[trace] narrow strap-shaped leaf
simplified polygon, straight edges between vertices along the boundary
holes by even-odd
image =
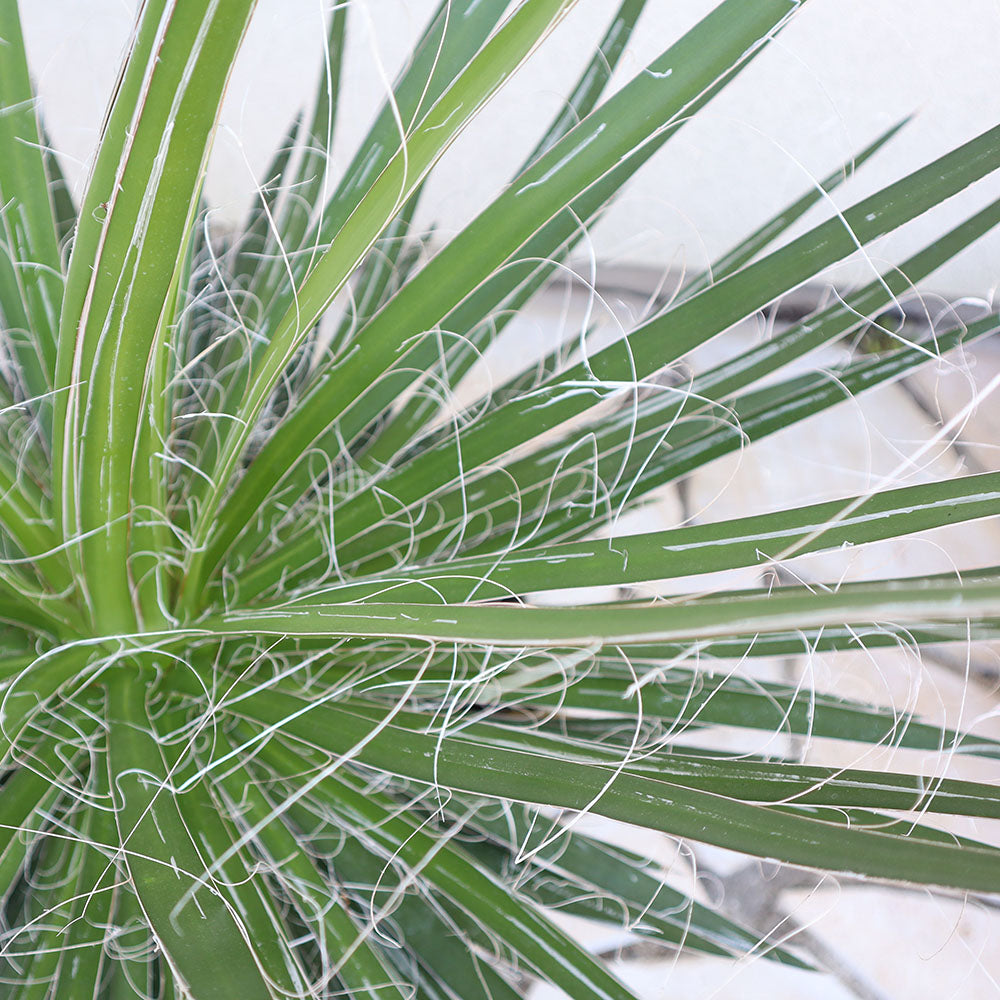
[[[413,48],[410,59],[356,151],[335,188],[317,216],[312,218],[307,232],[291,250],[304,249],[319,251],[331,244],[373,183],[400,149],[407,136],[472,59],[498,23],[509,4],[508,0],[441,0]],[[292,271],[292,285],[298,287],[316,260],[314,251],[272,265],[265,287],[273,293],[262,322],[266,329],[273,328],[294,299],[292,288],[277,275]],[[321,113],[327,97],[328,82],[324,60],[317,110]],[[328,122],[318,114],[313,118],[325,142]],[[330,31],[333,37],[339,25],[331,18]],[[331,83],[334,67],[331,59]]]
[[[156,974],[156,951],[151,930],[147,924],[136,894],[126,880],[122,878],[114,891],[113,922],[115,936],[108,946],[112,958],[107,993],[109,1000],[139,1000],[143,997],[153,997],[153,985]]]
[[[656,371],[865,243],[926,211],[940,200],[1000,166],[1000,126],[863,201],[760,260],[699,293],[631,333],[626,344],[611,345],[524,396],[514,399],[464,430],[461,439],[461,465],[453,441],[423,452],[419,466],[410,466],[384,478],[380,485],[401,509],[426,497],[429,482],[444,484],[505,454],[513,441],[523,443],[589,408],[602,399],[634,390],[637,381]],[[362,505],[356,514],[348,504],[339,514],[340,528],[349,532],[364,524],[371,512]]]
[[[916,626],[896,625],[892,623],[846,625],[785,630],[767,634],[750,633],[694,643],[660,643],[631,647],[629,651],[667,661],[691,656],[714,660],[737,660],[772,657],[793,657],[825,652],[869,650],[892,648],[909,651],[931,644],[967,644],[971,641],[993,641],[1000,637],[1000,620],[994,616],[971,622],[943,623],[925,622]]]
[[[55,227],[58,242],[61,247],[76,228],[78,214],[74,199],[57,154],[41,121],[39,125],[42,137],[44,162],[50,195],[52,201]]]
[[[439,98],[407,138],[405,145],[393,156],[341,228],[336,239],[317,262],[296,295],[295,300],[276,327],[255,368],[251,384],[240,406],[240,422],[227,425],[225,443],[209,478],[216,485],[209,490],[195,533],[193,556],[183,584],[183,601],[197,605],[200,569],[205,559],[205,542],[219,531],[211,528],[224,489],[237,466],[252,427],[299,345],[332,301],[392,218],[425,178],[430,169],[471,118],[573,5],[576,0],[527,0],[501,26]]]
[[[132,553],[129,570],[133,603],[140,622],[146,626],[165,621],[167,597],[172,588],[170,570],[176,563],[179,546],[172,530],[174,526],[170,511],[169,468],[165,446],[171,429],[173,392],[170,375],[174,360],[168,347],[177,314],[182,308],[182,281],[189,277],[196,226],[188,232],[180,252],[181,262],[167,291],[166,301],[154,334],[154,349],[146,371],[144,416],[139,422],[131,460],[133,470],[130,501],[132,516],[129,533],[129,546]]]
[[[456,375],[463,373],[462,350],[457,343],[467,343],[472,355],[477,355],[504,326],[506,317],[520,311],[582,237],[581,220],[591,225],[633,175],[694,115],[713,100],[764,48],[751,50],[746,59],[730,68],[688,106],[686,114],[621,160],[538,230],[517,252],[516,259],[494,273],[452,309],[439,326],[455,333],[460,341],[443,351],[436,337],[418,337],[398,365],[374,383],[311,446],[329,456],[340,455],[344,443],[357,445],[376,416],[385,415],[412,386],[415,371],[436,373],[439,366],[457,366]],[[389,413],[385,426],[363,458],[367,468],[375,467],[391,453],[396,432],[404,439],[409,432]],[[250,490],[257,476],[269,477],[268,455],[283,463],[292,444],[287,440],[267,443],[251,465],[239,488]],[[313,479],[305,462],[294,465],[280,485],[283,503],[307,493]],[[322,377],[274,434],[282,437],[290,432],[300,410],[313,406],[314,395],[330,389]],[[248,525],[235,547],[247,555],[254,551],[267,531],[260,525]],[[300,442],[304,450],[330,412],[325,404],[317,409],[315,420],[297,425],[304,436]],[[414,420],[423,419],[432,409],[413,409]],[[410,408],[404,406],[399,419],[403,419]],[[388,443],[380,444],[384,432]],[[442,276],[441,290],[447,288]]]
[[[360,1000],[385,1000],[406,995],[394,983],[393,973],[352,916],[318,871],[315,862],[275,812],[275,808],[248,772],[240,767],[222,775],[213,787],[229,815],[236,817],[245,825],[257,829],[255,840],[257,849],[274,869],[283,887],[293,900],[303,920],[314,929],[317,945],[321,947],[324,980],[334,974],[350,997]]]
[[[905,122],[901,122],[888,130],[839,169],[833,172],[817,186],[770,219],[739,244],[712,264],[706,272],[695,276],[683,288],[684,296],[690,294],[738,269],[776,240],[811,207],[841,184],[861,165],[896,134]],[[402,417],[393,418],[386,430],[380,431],[375,447],[369,451],[375,458],[385,461],[397,452],[419,425],[418,411],[422,417],[433,411],[433,402],[419,398],[403,409],[413,412],[412,424],[407,428],[398,426]],[[523,284],[496,322],[497,332],[503,327],[505,317],[516,315],[524,305],[551,274],[554,268],[540,265],[533,280]],[[566,349],[561,344],[541,363],[540,372],[555,373],[555,363]],[[449,361],[449,372],[453,378],[462,376],[471,364],[473,356],[470,351],[467,365]],[[501,403],[512,396],[511,385],[506,385],[491,393],[494,400]]]
[[[398,928],[424,976],[416,985],[419,995],[447,1000],[516,1000],[521,997],[496,970],[496,960],[483,958],[472,948],[459,920],[445,918],[439,898],[428,899],[425,890],[418,896],[415,891],[401,894],[394,902],[391,919]],[[366,907],[378,909],[380,899],[392,892],[391,885],[385,885],[386,862],[355,838],[343,838],[329,820],[320,819],[301,801],[290,805],[289,814],[301,831],[301,835],[314,849],[334,854],[333,864],[339,890],[357,895]],[[392,958],[396,951],[388,950],[387,957]],[[374,892],[381,886],[381,894]]]
[[[334,356],[347,345],[357,332],[386,302],[395,283],[405,281],[405,274],[400,272],[400,262],[406,262],[406,251],[420,247],[421,242],[412,240],[409,233],[422,189],[418,189],[379,239],[358,271],[358,278],[352,293],[352,301],[331,341],[329,353]]]
[[[140,106],[150,61],[160,38],[162,18],[170,0],[146,0],[136,21],[102,126],[96,155],[79,212],[79,220],[70,258],[59,323],[55,388],[61,391],[56,394],[53,428],[53,491],[57,501],[57,514],[61,523],[65,516],[61,500],[63,493],[67,442],[65,428],[69,403],[67,390],[74,380],[74,363],[93,275],[92,268],[99,254],[104,236],[109,203],[119,178],[120,161],[130,141],[135,113]]]
[[[513,949],[535,972],[576,999],[631,998],[633,994],[540,912],[508,891],[506,887],[474,863],[455,843],[425,831],[377,792],[361,787],[345,773],[335,772],[314,790],[357,836],[376,845],[381,854],[414,869],[507,946]],[[290,750],[271,742],[260,751],[264,758],[285,770],[293,770],[299,760]]]
[[[339,102],[341,76],[347,32],[348,5],[337,5],[330,13],[323,61],[311,120],[303,136],[305,147],[299,160],[291,189],[287,194],[276,222],[281,245],[287,253],[302,250],[314,207],[318,204],[323,205],[328,198],[329,170]],[[267,292],[277,293],[277,289],[267,288],[264,297],[268,306]],[[280,267],[286,268],[284,261],[278,261]],[[308,267],[304,261],[297,266]]]
[[[17,771],[8,777],[0,790],[0,809],[2,813],[0,820],[0,902],[7,898],[16,877],[25,863],[28,852],[25,845],[34,841],[46,824],[43,818],[64,793],[57,779],[62,777],[67,769],[57,758],[53,748],[43,744],[33,749],[34,759],[31,764],[19,767]]]
[[[144,912],[163,955],[183,987],[199,1000],[228,1000],[234,996],[255,1000],[270,1000],[274,996],[263,975],[237,915],[231,911],[208,875],[208,867],[180,814],[168,782],[163,758],[151,731],[146,706],[146,687],[137,664],[133,672],[122,667],[108,683],[108,711],[109,727],[108,768],[116,805],[116,818],[124,862]],[[218,968],[226,968],[227,976],[220,980]]]
[[[84,687],[89,681],[89,673],[95,668],[88,662],[89,650],[82,646],[68,646],[31,658],[31,663],[5,685],[0,696],[0,763],[5,760],[32,719],[44,711],[60,693],[67,694],[76,687]]]
[[[686,662],[702,663],[708,669],[731,672],[732,662],[769,657],[808,657],[816,653],[896,648],[911,654],[917,649],[933,644],[952,645],[1000,639],[1000,620],[994,615],[970,621],[929,622],[913,625],[889,622],[794,628],[761,634],[751,631],[704,640],[629,644],[627,656],[645,669]],[[332,645],[327,636],[287,636],[268,644],[278,654],[293,658],[308,657],[309,663],[324,662],[335,677],[350,668],[371,664],[373,655],[390,666],[406,684],[413,680],[415,660],[421,663],[427,653],[424,647],[415,648],[408,640],[363,637],[354,639],[342,637]],[[469,671],[478,676],[483,668],[480,649],[473,645],[456,649],[444,645],[440,652],[465,664],[464,671],[452,679],[461,682],[469,680]],[[592,650],[556,646],[547,648],[546,654],[533,654],[530,650],[516,651],[515,658],[531,665],[533,658],[568,657],[573,664],[588,660]],[[212,654],[194,655],[194,662],[207,671],[218,661],[214,643],[222,638],[218,636],[208,648]],[[429,665],[426,672],[430,697],[440,697],[441,673]],[[622,648],[615,644],[595,648],[594,654],[621,662]],[[376,678],[369,684],[359,679],[358,688],[373,698],[383,697]],[[489,684],[482,691],[487,706],[496,698]],[[525,687],[524,679],[512,675],[515,694]],[[177,648],[197,637],[184,633],[177,638]],[[970,737],[973,741],[964,748],[970,751],[978,738]],[[990,757],[988,742],[981,748]],[[551,672],[551,662],[546,665],[545,675]]]
[[[80,855],[69,842],[55,838],[45,838],[37,848],[30,891],[26,895],[27,910],[24,920],[5,933],[0,959],[13,960],[23,971],[18,986],[17,1000],[48,1000],[57,977],[61,954],[60,926],[66,919],[65,904],[60,894],[60,884],[72,877],[74,864]],[[10,982],[5,974],[2,980]]]
[[[411,335],[431,328],[567,202],[572,201],[632,151],[685,114],[691,104],[734,66],[744,62],[798,6],[774,0],[747,6],[728,0],[632,81],[543,154],[478,219],[443,249],[368,326],[362,343],[331,370],[325,371],[317,384],[261,452],[228,501],[219,520],[208,514],[213,526],[211,547],[193,561],[191,582],[215,567],[263,497],[293,465],[293,451],[299,452],[352,403],[378,384],[380,376],[395,363],[407,371],[411,383],[421,370],[398,355]],[[234,462],[227,462],[213,479],[227,479]]]
[[[133,469],[133,455],[144,407],[163,405],[160,397],[145,398],[152,389],[146,371],[158,365],[156,335],[164,309],[172,306],[171,289],[192,224],[211,137],[234,56],[248,21],[254,0],[233,0],[224,4],[199,0],[188,4],[173,4],[146,72],[147,78],[104,211],[106,217],[94,256],[73,359],[62,458],[75,473],[62,483],[66,530],[83,532],[80,548],[85,574],[90,583],[86,593],[93,617],[108,631],[134,630],[136,620],[128,571],[132,476],[149,477],[148,469]],[[141,32],[153,5],[142,16]]]
[[[710,400],[721,400],[793,360],[863,325],[868,317],[906,297],[914,287],[1000,222],[1000,203],[998,199],[970,217],[858,291],[845,296],[844,300],[791,324],[768,339],[694,376],[687,393],[681,400],[654,396],[640,401],[637,409],[662,408],[664,425],[679,413],[700,409]],[[499,405],[526,388],[514,380],[494,392],[493,397]],[[555,372],[551,359],[546,359],[545,372]],[[893,346],[901,344],[897,337]]]
[[[510,467],[504,483],[506,510],[502,499],[479,503],[478,508],[490,519],[491,537],[475,545],[474,525],[468,532],[474,541],[468,548],[495,551],[517,533],[529,534],[538,542],[580,537],[607,513],[665,483],[672,482],[710,460],[733,451],[903,375],[927,363],[934,355],[926,344],[915,344],[879,357],[866,357],[831,370],[790,378],[769,387],[738,396],[727,404],[728,418],[722,421],[710,410],[665,427],[659,409],[645,414],[635,426],[620,421],[600,434],[597,447],[577,453],[582,469],[563,446],[554,446]],[[435,533],[422,539],[417,554],[433,552],[437,544],[454,545],[448,536],[465,508],[464,492],[456,491],[440,499]],[[996,316],[935,336],[933,343],[942,353],[992,333],[1000,324]],[[595,451],[612,465],[611,482],[599,489],[601,503],[593,507],[594,477],[591,455]],[[349,543],[341,534],[338,555],[342,566],[349,567],[365,536]],[[295,566],[303,554],[290,546],[284,550],[284,558]],[[517,504],[510,501],[510,479],[518,483],[520,493]]]
[[[630,774],[644,775],[738,800],[776,805],[911,810],[992,818],[1000,818],[1000,791],[988,784],[928,775],[817,766],[745,756],[731,759],[722,754],[675,747],[624,755],[621,750],[542,734],[532,730],[477,721],[457,728],[464,738],[497,747],[536,751],[555,757],[607,767],[626,766]],[[340,706],[377,726],[385,709],[357,697],[339,701]],[[415,712],[398,712],[393,721],[414,731],[425,731],[430,723],[428,716]]]
[[[422,697],[453,698],[457,685],[464,685],[469,702],[481,709],[510,707],[512,699],[524,709],[551,707],[570,712],[580,722],[589,718],[594,733],[602,733],[618,716],[630,741],[635,727],[638,684],[641,690],[643,720],[660,722],[674,738],[694,727],[719,725],[920,750],[952,752],[994,758],[1000,756],[1000,741],[975,733],[961,732],[926,721],[909,709],[886,708],[800,686],[763,681],[713,663],[714,650],[726,648],[725,642],[685,648],[679,644],[619,651],[607,649],[583,656],[572,650],[498,658],[485,664],[480,659],[441,652],[433,665],[421,669]],[[390,677],[380,673],[358,678],[352,690],[369,698],[392,701],[417,671],[404,654],[386,650],[382,660],[392,664]],[[842,640],[836,629],[799,636],[797,652],[834,647]],[[329,676],[355,671],[366,662],[364,652],[356,658],[341,650]],[[881,639],[898,643],[942,640],[941,634],[918,633],[911,637],[886,631]],[[759,638],[763,650],[757,654],[750,638],[744,655],[788,655],[787,647],[773,654],[769,637]],[[552,721],[552,732],[562,731],[569,721],[562,715]],[[853,644],[858,649],[875,638],[861,631]],[[956,627],[954,637],[969,638],[962,625]],[[680,664],[688,659],[700,664],[697,670]]]
[[[849,161],[823,179],[815,183],[812,189],[770,219],[714,262],[708,270],[685,283],[682,290],[684,296],[695,294],[712,283],[735,272],[751,261],[811,208],[851,177],[869,159],[896,136],[909,121],[909,116],[890,127]]]
[[[13,268],[27,325],[23,341],[15,341],[19,366],[28,396],[40,396],[52,387],[55,375],[56,337],[63,280],[52,199],[50,195],[33,90],[31,86],[17,3],[11,0],[0,5],[0,39],[3,45],[3,58],[0,62],[0,201],[0,256],[6,256]]]
[[[63,942],[64,952],[59,972],[60,984],[54,995],[62,1000],[90,1000],[99,995],[100,985],[106,980],[109,958],[105,945],[112,928],[112,903],[119,872],[112,859],[117,845],[117,834],[109,796],[106,770],[100,766],[91,771],[89,792],[93,797],[93,804],[88,806],[81,828],[83,853],[73,885],[73,912],[65,930]]]
[[[515,804],[500,809],[490,802],[476,812],[475,829],[487,835],[496,855],[492,864],[503,857],[525,892],[544,904],[604,922],[627,923],[631,931],[696,952],[737,956],[761,951],[760,933],[735,923],[667,883],[664,874],[642,856],[569,829],[561,830],[559,837],[518,868],[515,858],[526,851],[550,825],[537,811]],[[801,969],[810,967],[787,950],[779,947],[767,947],[764,956]]]
[[[612,470],[607,477],[619,483],[615,503],[627,495],[637,497],[650,488],[648,482],[663,483],[675,477],[674,435],[666,434],[685,412],[713,414],[713,404],[698,402],[701,398],[722,400],[780,367],[786,358],[798,357],[859,325],[858,316],[886,306],[889,295],[905,293],[909,280],[920,280],[1000,221],[1000,200],[964,222],[903,263],[900,268],[847,299],[846,304],[831,307],[818,316],[809,318],[696,377],[685,394],[661,393],[639,401],[635,408],[566,434],[534,456],[509,465],[503,474],[491,473],[476,483],[477,510],[489,512],[492,534],[497,542],[504,537],[503,519],[494,508],[496,502],[510,506],[511,479],[518,483],[517,522],[531,522],[531,512],[536,503],[561,508],[560,517],[581,525],[593,523],[582,506],[559,497],[559,479],[564,463],[573,458],[574,445],[589,431],[596,435],[597,446],[579,457],[589,465]],[[952,331],[899,355],[913,367],[926,361],[929,353],[939,353],[991,330],[988,322],[971,331]],[[318,543],[313,533],[282,549],[281,566],[295,565],[292,577],[307,576]],[[438,535],[445,537],[465,514],[464,494],[440,499],[444,523],[434,525]],[[259,593],[261,580],[273,575],[275,558],[271,556],[246,575],[255,581],[248,594]],[[750,426],[734,427],[733,447],[740,441],[740,432],[754,440],[758,421],[750,420]],[[338,531],[341,564],[350,565],[351,541]],[[842,372],[854,391],[861,389],[850,368]],[[886,378],[893,377],[895,360],[882,368]],[[827,406],[839,401],[827,388]],[[368,560],[379,551],[366,545]],[[548,533],[544,530],[530,532],[540,539]],[[652,441],[654,447],[655,455],[643,443]],[[420,538],[420,527],[413,526],[414,537]],[[790,421],[786,406],[781,412]]]
[[[640,676],[652,671],[656,679],[642,686],[643,718],[658,720],[680,732],[690,724],[719,725],[930,751],[951,751],[989,757],[1000,757],[1000,741],[923,722],[911,712],[885,709],[803,687],[744,678],[740,675],[675,667],[658,675],[662,662],[629,660]],[[529,686],[523,693],[529,704],[557,704],[563,707],[635,719],[634,676],[631,670],[610,661],[558,691],[547,691],[542,683],[536,695]]]
[[[376,769],[431,784],[496,797],[590,811],[616,819],[755,855],[763,855],[793,864],[894,880],[994,892],[1000,884],[1000,862],[996,850],[910,840],[904,836],[842,826],[827,819],[737,801],[652,778],[533,752],[466,741],[461,734],[440,738],[389,725],[370,738],[358,753],[358,760]],[[290,717],[282,698],[271,690],[238,703],[239,714],[267,725],[279,725],[285,733],[333,754],[342,752],[371,734],[371,723],[330,704]]]
[[[390,601],[398,604],[408,597],[416,603],[458,603],[472,599],[491,600],[542,590],[603,585],[620,585],[764,564],[778,557],[864,543],[996,515],[1000,509],[1000,474],[984,474],[881,492],[751,517],[587,542],[576,542],[516,549],[508,554],[453,560],[443,567],[417,568],[379,580],[357,581],[327,589],[303,602]]]
[[[267,251],[269,236],[276,208],[301,128],[301,116],[295,116],[264,172],[262,182],[259,186],[256,199],[243,226],[242,235],[236,248],[233,269],[234,284],[249,283],[263,264],[263,256]]]
[[[977,620],[995,615],[1000,589],[999,577],[971,581],[904,579],[845,584],[832,592],[791,587],[712,599],[680,601],[656,606],[537,608],[511,606],[315,604],[229,612],[206,621],[205,627],[216,634],[249,635],[403,636],[412,638],[504,646],[623,644],[710,639],[756,630],[762,633],[805,627],[885,620],[900,623],[939,622]]]
[[[255,957],[273,991],[286,997],[308,993],[308,978],[291,943],[289,932],[275,906],[270,889],[259,875],[254,875],[255,861],[243,850],[236,850],[238,835],[203,782],[189,785],[176,799],[178,811],[201,855],[208,862],[211,876],[219,885],[219,891],[230,899],[253,949]]]
[[[519,175],[595,109],[626,47],[647,0],[622,0],[593,56],[581,73],[574,88],[538,143],[518,171]],[[417,396],[405,403],[400,412],[391,416],[386,427],[382,428],[367,457],[370,462],[385,462],[407,441],[435,407],[434,401]],[[454,385],[479,355],[479,346],[474,331],[469,348],[456,357],[449,357],[448,370]],[[523,286],[522,303],[550,276],[553,267],[539,267],[539,277]],[[504,326],[504,317],[513,314],[514,308],[507,311],[496,321],[496,333]],[[466,346],[466,342],[460,338],[456,343],[456,355]],[[446,321],[448,329],[455,329]]]
[[[938,813],[992,817],[1000,816],[1000,796],[991,785],[923,775],[911,775],[858,769],[795,765],[785,761],[726,760],[713,757],[666,753],[634,764],[634,771],[736,799],[781,804],[880,809],[917,810]]]

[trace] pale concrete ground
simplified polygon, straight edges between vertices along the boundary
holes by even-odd
[[[664,862],[678,887],[696,885],[699,898],[716,902],[732,915],[755,909],[765,932],[786,917],[808,931],[803,943],[816,962],[837,965],[837,975],[804,974],[755,957],[741,962],[664,954],[615,961],[615,970],[643,998],[782,1000],[789,998],[898,1000],[985,999],[1000,996],[1000,915],[986,902],[801,875],[789,888],[774,888],[795,873],[779,874],[722,850],[697,847],[698,881],[666,837],[593,818],[587,821],[593,831]],[[618,527],[624,532],[676,526],[689,514],[705,522],[840,497],[890,484],[899,485],[1000,468],[1000,399],[983,399],[963,424],[960,443],[949,435],[929,447],[927,443],[1000,371],[1000,341],[995,338],[972,347],[965,356],[934,363],[904,383],[887,386],[759,442],[740,454],[720,459],[691,476],[683,504],[676,488],[668,489]],[[952,649],[927,653],[920,662],[911,651],[827,654],[753,665],[754,676],[799,681],[823,690],[917,711],[930,720],[1000,738],[1000,648]],[[865,547],[798,558],[788,568],[810,580],[860,579],[978,567],[1000,562],[999,517]],[[576,331],[586,308],[586,296],[552,292],[516,326],[465,398],[512,373],[506,368],[550,347],[559,330]],[[807,762],[903,769],[996,782],[1000,777],[997,762],[815,740],[799,750]],[[628,935],[571,918],[561,918],[593,951],[606,953],[634,941]],[[757,321],[744,324],[701,351],[697,367],[749,344],[767,333]],[[720,736],[733,751],[788,752],[788,738],[732,730]],[[999,823],[956,820],[942,826],[1000,844]],[[753,586],[760,582],[760,569],[713,575],[709,587]],[[640,311],[636,298],[609,293],[608,300],[624,320]],[[808,364],[836,362],[845,349],[835,346],[811,358]],[[700,579],[670,582],[668,592],[707,585]],[[538,986],[531,1000],[554,1000],[558,993]],[[580,591],[567,591],[541,600],[580,599]],[[613,595],[595,590],[585,596],[599,600]],[[651,594],[664,589],[653,585],[638,590]]]

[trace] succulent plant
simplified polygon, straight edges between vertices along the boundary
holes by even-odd
[[[742,518],[623,535],[619,516],[702,466],[997,330],[992,312],[933,331],[878,323],[900,296],[1000,221],[996,202],[870,283],[719,363],[671,377],[694,349],[1000,166],[1000,129],[993,129],[793,238],[789,228],[851,171],[840,169],[607,345],[592,347],[588,328],[460,409],[453,401],[484,352],[562,269],[618,191],[798,13],[799,2],[727,0],[610,96],[605,91],[645,2],[623,0],[566,104],[508,186],[457,234],[428,241],[412,224],[425,179],[458,134],[573,6],[572,0],[443,0],[346,171],[329,167],[349,4],[333,6],[317,100],[289,129],[238,235],[211,226],[200,191],[225,86],[254,5],[252,0],[143,0],[78,207],[42,128],[14,0],[0,2],[0,315],[3,327],[0,581],[2,994],[14,998],[505,998],[542,979],[577,1000],[633,994],[552,917],[560,909],[681,949],[809,966],[810,958],[712,909],[677,872],[603,840],[579,820],[588,813],[795,866],[965,892],[1000,891],[997,848],[937,829],[935,815],[1000,817],[1000,790],[985,783],[730,753],[713,736],[722,726],[995,758],[998,744],[867,703],[760,678],[758,660],[805,651],[963,643],[999,634],[1000,580],[996,567],[952,575],[719,592],[709,576],[678,593],[642,598],[630,587],[742,567],[770,568],[797,554],[861,544],[996,514],[1000,476],[987,473],[900,487]],[[804,374],[785,366],[875,323],[881,350]],[[617,586],[620,599],[592,604],[568,590]]]

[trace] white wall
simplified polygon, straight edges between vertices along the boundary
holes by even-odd
[[[625,194],[620,209],[594,231],[594,248],[601,257],[662,267],[693,263],[717,252],[905,114],[916,112],[918,117],[862,175],[836,195],[844,205],[1000,121],[1000,0],[810,0],[797,20],[721,99],[690,125],[645,170]],[[312,91],[321,36],[321,0],[262,0],[229,94],[207,194],[228,218],[236,218],[252,192],[253,172],[261,170],[289,117]],[[427,197],[425,218],[448,230],[470,216],[508,177],[552,113],[616,7],[616,0],[582,0],[547,45],[451,150]],[[21,7],[37,82],[57,146],[69,154],[79,179],[92,147],[135,6],[133,0],[22,0]],[[352,49],[344,88],[349,96],[338,137],[337,164],[341,166],[383,89],[377,65],[388,79],[437,0],[354,0]],[[712,0],[651,0],[618,79],[626,79],[714,5]],[[1000,178],[991,178],[875,249],[876,258],[894,260],[1000,193]],[[1000,278],[1000,236],[994,234],[930,281],[929,287],[951,294],[988,294]]]

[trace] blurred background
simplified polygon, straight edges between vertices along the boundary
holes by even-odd
[[[912,114],[916,118],[834,201],[843,206],[1000,121],[1000,2],[993,0],[809,0],[794,21],[726,93],[653,159],[592,236],[594,252],[603,260],[657,268],[695,266],[722,251],[779,207],[852,156],[888,126]],[[223,218],[236,221],[252,196],[255,182],[295,112],[309,101],[319,69],[324,15],[331,0],[260,0],[230,91],[206,193]],[[565,97],[563,89],[586,62],[616,6],[609,0],[580,0],[552,38],[451,149],[426,194],[421,223],[437,222],[443,235],[469,217],[505,183]],[[66,169],[80,179],[92,149],[134,13],[134,0],[33,0],[20,6],[37,83],[57,147],[73,160]],[[347,158],[437,0],[351,0],[352,24],[344,84],[348,94],[334,149],[334,175]],[[714,6],[712,0],[652,0],[614,81],[625,81]],[[994,177],[871,250],[891,261],[1000,193],[1000,179]],[[929,287],[953,295],[987,295],[997,280],[1000,234],[994,234],[934,278]],[[857,276],[857,268],[839,267],[838,281]]]

